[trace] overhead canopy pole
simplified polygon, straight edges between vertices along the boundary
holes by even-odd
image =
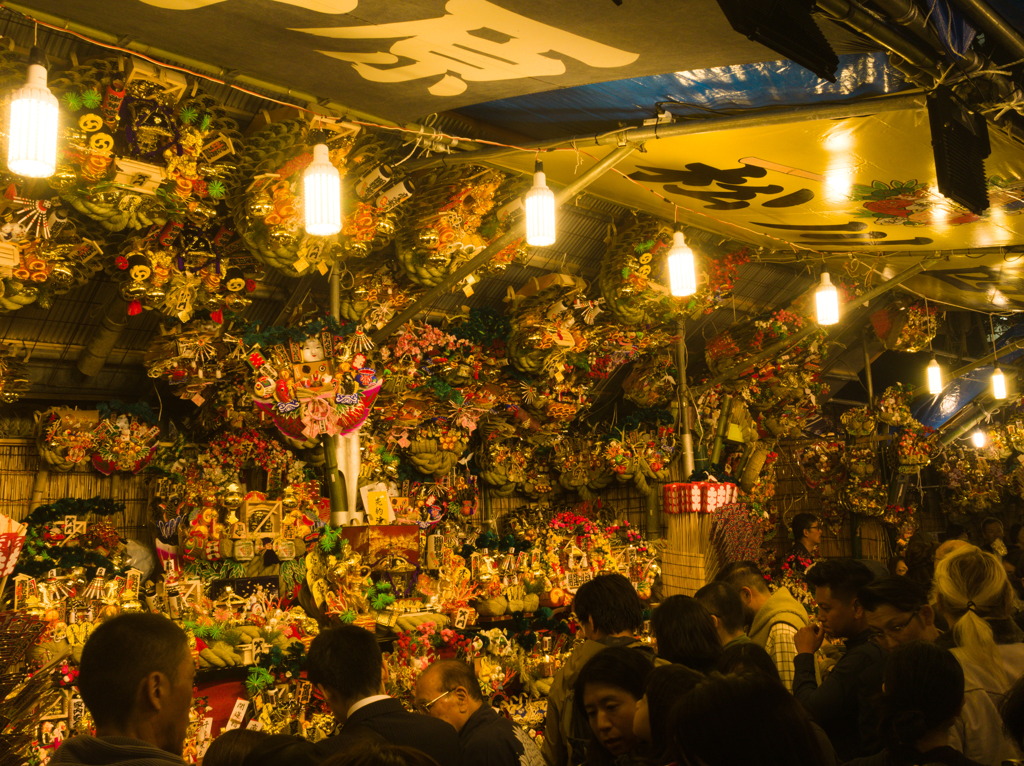
[[[510,244],[524,235],[525,225],[525,217],[521,217],[512,224],[507,232],[498,238],[472,258],[463,264],[401,312],[397,314],[385,325],[371,336],[374,343],[379,344],[400,328],[403,324],[419,314],[476,270],[490,261],[499,252]],[[621,161],[638,148],[638,144],[627,144],[612,151],[555,195],[556,207],[570,200],[583,189]]]
[[[916,91],[853,101],[780,108],[749,110],[735,115],[687,120],[663,125],[631,127],[603,133],[544,140],[521,144],[514,148],[487,149],[409,161],[403,166],[409,171],[436,166],[448,166],[473,162],[488,162],[507,155],[519,153],[523,150],[540,151],[569,146],[579,148],[635,142],[726,130],[818,120],[839,119],[923,107],[926,98],[921,91]]]

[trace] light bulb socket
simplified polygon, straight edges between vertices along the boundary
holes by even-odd
[[[535,161],[534,173],[544,173],[543,161],[537,158]]]
[[[318,144],[325,144],[328,136],[328,132],[320,128],[308,130],[307,138],[307,142],[310,147],[313,147]]]
[[[30,50],[28,61],[28,66],[37,65],[49,69],[48,59],[44,50],[39,46],[33,45]]]

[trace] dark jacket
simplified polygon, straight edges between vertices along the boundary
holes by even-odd
[[[144,741],[125,737],[107,737],[77,736],[65,741],[58,749],[49,762],[55,766],[185,766],[181,757],[160,749]]]
[[[906,748],[893,749],[887,748],[876,755],[857,759],[847,762],[846,766],[920,766],[938,764],[946,766],[982,766],[978,762],[967,758],[960,752],[949,746],[943,746],[922,753]]]
[[[469,718],[459,734],[459,741],[462,747],[463,762],[469,766],[542,766],[543,760],[539,748],[526,732],[485,704]]]
[[[876,753],[881,749],[879,734],[879,701],[885,655],[881,648],[869,640],[870,633],[866,631],[847,641],[846,652],[819,686],[815,676],[815,656],[809,653],[799,653],[794,660],[795,670],[793,693],[819,725],[826,731],[841,761]]]
[[[346,721],[338,733],[315,744],[314,749],[321,759],[346,750],[367,739],[415,748],[428,754],[442,766],[461,766],[461,751],[456,731],[449,723],[420,714],[408,712],[397,699],[386,699],[371,703],[355,711]]]

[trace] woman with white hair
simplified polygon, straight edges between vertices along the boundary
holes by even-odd
[[[936,610],[945,617],[953,644],[953,652],[963,667],[965,679],[965,698],[963,710],[951,733],[951,744],[971,759],[986,764],[997,764],[1024,756],[1013,740],[1004,732],[999,711],[1003,699],[1018,677],[1024,674],[1024,637],[1012,619],[1013,592],[1004,568],[997,557],[974,546],[964,546],[948,554],[936,566],[933,595]]]

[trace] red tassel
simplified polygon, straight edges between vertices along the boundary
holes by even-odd
[[[219,309],[210,312],[210,316],[211,320],[218,324],[223,324],[223,310]]]
[[[141,302],[137,300],[132,300],[128,305],[127,312],[129,316],[134,316],[138,315],[142,313],[143,309]]]
[[[4,195],[7,199],[12,200],[17,196],[17,188],[15,184],[11,183],[6,189]]]

